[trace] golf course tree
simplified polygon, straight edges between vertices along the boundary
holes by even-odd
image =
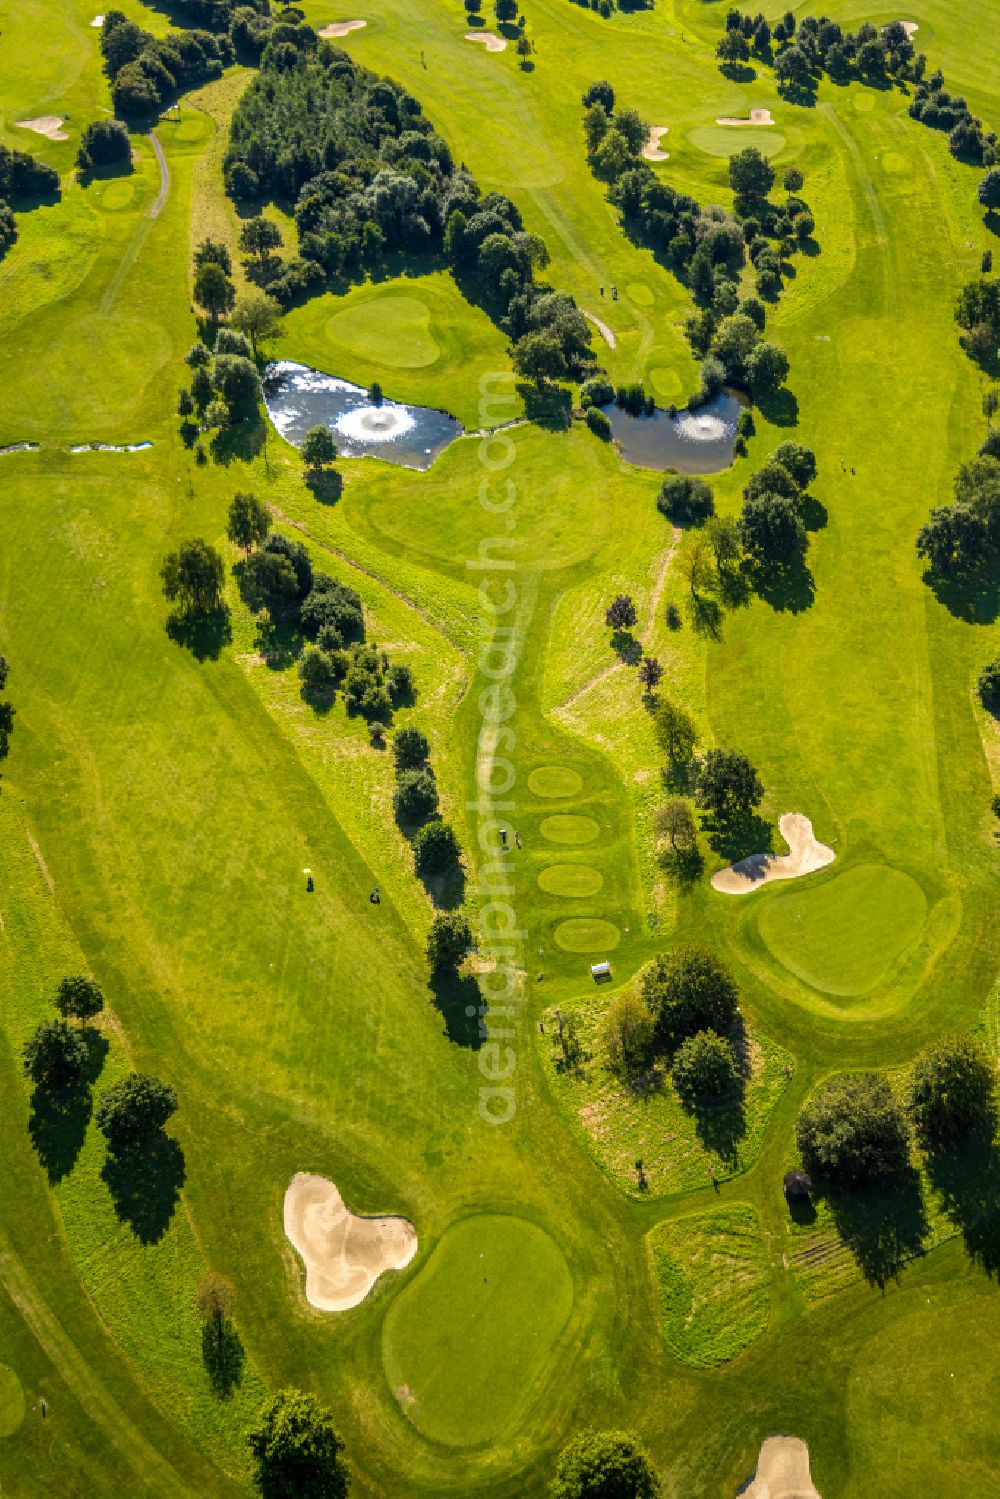
[[[610,1430],[606,1431],[585,1431],[573,1439],[561,1453],[549,1491],[550,1499],[658,1499],[662,1491],[658,1477],[637,1438],[628,1431]]]
[[[236,491],[229,508],[227,522],[227,537],[248,555],[267,538],[270,524],[270,515],[266,505],[251,492]]]
[[[242,333],[248,340],[254,357],[256,358],[261,344],[280,337],[282,330],[281,308],[276,300],[263,289],[251,287],[237,297],[229,322],[230,327]]]
[[[644,969],[640,977],[640,994],[655,1019],[657,1044],[671,1049],[687,1038],[707,1029],[724,1036],[730,1032],[736,1019],[739,1005],[739,990],[730,972],[716,956],[705,948],[684,945],[667,954],[660,954]]]
[[[740,543],[747,558],[758,567],[764,569],[787,566],[803,556],[807,543],[807,537],[798,496],[792,496],[775,491],[757,489],[745,499],[739,522]]]
[[[732,154],[729,161],[729,180],[734,196],[741,208],[752,209],[767,199],[775,180],[774,169],[758,148],[751,146]]]
[[[673,1056],[671,1075],[677,1093],[685,1103],[694,1108],[714,1103],[736,1094],[740,1081],[740,1074],[733,1048],[729,1041],[709,1028],[697,1032],[682,1042]]]
[[[663,479],[657,500],[657,508],[676,526],[688,526],[703,525],[714,513],[714,498],[712,488],[704,479],[691,475],[669,474]]]
[[[667,757],[672,771],[678,773],[690,765],[697,740],[697,730],[693,719],[687,710],[669,698],[661,698],[657,706],[654,718],[654,726],[657,738]]]
[[[432,922],[426,944],[426,954],[432,972],[458,968],[473,949],[474,943],[472,931],[468,921],[460,911],[437,913]]]
[[[694,762],[693,773],[696,804],[719,825],[730,825],[748,819],[763,799],[764,789],[755,768],[747,756],[738,751],[711,747],[701,759]]]
[[[304,470],[314,479],[322,476],[325,471],[336,460],[337,450],[330,428],[322,425],[315,425],[306,434],[301,447],[301,454]]]
[[[428,761],[430,750],[429,742],[425,734],[415,726],[407,725],[398,730],[393,737],[393,753],[395,765],[398,771],[414,769],[425,765]]]
[[[17,240],[16,211],[32,207],[41,201],[50,201],[58,197],[60,189],[59,175],[54,168],[25,152],[0,145],[0,261]]]
[[[977,693],[984,707],[996,717],[1000,717],[1000,656],[986,664],[981,670],[977,679]]]
[[[1000,168],[992,167],[980,181],[977,193],[979,203],[988,210],[1000,210]]]
[[[195,270],[193,293],[196,304],[206,312],[213,325],[233,308],[235,301],[235,288],[223,268],[214,261],[206,261]]]
[[[218,77],[234,59],[233,47],[227,34],[193,28],[184,28],[181,42],[175,43],[173,37],[156,38],[117,9],[104,14],[100,42],[105,69],[112,85],[112,99],[117,114],[146,116],[155,114],[178,93]]]
[[[648,700],[655,700],[655,690],[663,676],[663,667],[657,658],[646,655],[645,654],[639,664],[637,675],[644,688],[644,694]]]
[[[619,593],[608,607],[605,613],[605,624],[616,631],[631,629],[636,624],[638,616],[633,600],[629,595]]]
[[[338,49],[319,44],[314,30],[283,18],[261,58],[260,70],[243,94],[233,116],[224,163],[226,189],[234,198],[294,203],[299,253],[268,286],[282,307],[323,287],[330,277],[356,277],[377,269],[387,258],[423,264],[427,256],[442,253],[463,293],[486,310],[518,350],[520,371],[533,381],[586,373],[593,361],[590,329],[572,299],[538,283],[536,275],[549,261],[543,241],[526,231],[516,206],[499,193],[482,194],[466,168],[455,163],[447,144],[423,114],[419,102],[403,87],[358,65]]]
[[[885,1181],[904,1171],[909,1162],[909,1143],[906,1119],[885,1077],[874,1073],[839,1074],[822,1082],[801,1110],[796,1125],[796,1142],[804,1167],[817,1182],[854,1189]]]
[[[927,561],[930,578],[962,583],[979,575],[988,577],[995,562],[1000,541],[1000,459],[987,451],[961,466],[955,480],[955,501],[949,506],[936,507],[917,536],[917,552]]]
[[[177,1107],[177,1097],[174,1089],[153,1076],[132,1071],[101,1094],[95,1112],[95,1120],[113,1153],[121,1155],[142,1151],[158,1138]]]
[[[398,773],[393,798],[394,810],[399,821],[411,824],[427,821],[438,809],[438,791],[433,771],[429,764],[418,768],[402,770]]]
[[[168,601],[177,603],[181,615],[209,615],[222,609],[222,590],[225,578],[225,568],[222,558],[215,548],[200,537],[185,541],[175,552],[169,553],[162,564],[160,573],[164,593]]]
[[[347,1499],[351,1482],[349,1469],[343,1455],[344,1445],[336,1431],[331,1414],[314,1396],[294,1389],[284,1389],[267,1401],[247,1437],[252,1466],[252,1483],[263,1499]]]
[[[92,122],[84,129],[77,155],[77,166],[80,174],[88,174],[96,168],[112,166],[131,167],[131,144],[127,127],[119,120],[105,119]]]
[[[58,1094],[70,1091],[77,1087],[83,1079],[88,1061],[87,1045],[78,1032],[62,1018],[41,1022],[25,1045],[23,1051],[23,1069],[25,1075],[39,1091],[48,1094]]]
[[[231,1281],[217,1272],[209,1270],[202,1278],[198,1285],[195,1298],[197,1311],[203,1323],[207,1325],[212,1336],[221,1344],[226,1322],[232,1317],[235,1305],[235,1289]]]
[[[908,1104],[921,1144],[933,1151],[958,1146],[971,1142],[991,1142],[997,1126],[996,1090],[997,1082],[996,1064],[981,1045],[968,1035],[946,1037],[922,1053],[913,1066],[909,1081]]]
[[[55,1007],[64,1018],[76,1019],[84,1026],[104,1010],[105,1000],[103,992],[94,979],[84,975],[71,975],[65,977],[60,981],[55,994]]]
[[[988,365],[995,360],[1000,349],[1000,277],[983,276],[965,285],[960,292],[955,313],[956,320],[963,332],[961,339],[962,345],[969,357],[981,364]]]
[[[244,221],[240,230],[239,248],[253,263],[252,267],[256,280],[267,280],[269,271],[277,268],[275,252],[281,248],[283,243],[281,232],[277,224],[262,215]]]
[[[601,1039],[612,1070],[622,1076],[629,1077],[648,1065],[651,1059],[656,1020],[644,999],[632,989],[622,991],[610,1005],[601,1027]]]
[[[443,875],[457,867],[461,859],[461,851],[458,839],[452,826],[436,819],[426,823],[416,832],[412,843],[416,872],[421,879]]]
[[[13,732],[15,709],[6,697],[0,699],[0,760],[5,759],[9,753],[11,733]],[[0,693],[5,692],[9,673],[9,664],[5,656],[0,655]]]

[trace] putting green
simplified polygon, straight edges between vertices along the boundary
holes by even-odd
[[[529,789],[537,796],[545,798],[565,798],[575,795],[582,789],[583,781],[578,772],[569,767],[552,766],[541,766],[530,773],[528,780]]]
[[[689,131],[688,138],[692,144],[707,154],[727,158],[748,147],[755,147],[766,157],[775,156],[785,144],[785,136],[773,127],[702,125]]]
[[[132,201],[134,194],[134,184],[129,178],[110,180],[104,188],[101,197],[101,207],[107,211],[118,211],[128,206]]]
[[[573,1285],[564,1256],[547,1232],[527,1220],[510,1216],[480,1215],[463,1220],[447,1231],[422,1270],[393,1303],[385,1319],[382,1344],[385,1374],[411,1423],[427,1438],[458,1447],[491,1443],[514,1424],[543,1386],[548,1358],[568,1318],[573,1302]]]
[[[611,922],[597,918],[573,918],[562,922],[555,930],[555,941],[566,951],[590,954],[614,949],[620,944],[620,929]]]
[[[650,377],[654,392],[661,400],[679,402],[684,393],[683,384],[678,373],[673,370],[658,367],[652,370]]]
[[[0,1364],[0,1438],[8,1437],[14,1434],[22,1424],[26,1411],[26,1403],[24,1393],[18,1376],[7,1366]]]
[[[762,908],[757,922],[762,938],[773,956],[800,979],[827,994],[856,997],[870,993],[886,978],[897,961],[919,936],[926,918],[926,899],[918,883],[904,872],[883,865],[869,864],[854,868],[819,886],[783,892]]]
[[[597,870],[587,865],[555,864],[543,869],[538,876],[539,888],[552,895],[574,898],[581,898],[594,895],[602,888],[604,882],[603,875]]]
[[[344,349],[353,356],[376,361],[392,368],[407,369],[425,368],[438,360],[441,350],[431,331],[429,309],[423,301],[413,297],[386,293],[380,297],[372,297],[337,312],[327,320],[324,331],[329,342]]]
[[[590,842],[598,835],[599,829],[598,824],[589,817],[573,814],[564,814],[547,817],[541,824],[542,835],[549,841],[566,844],[584,844]]]
[[[891,150],[883,152],[881,159],[881,165],[884,172],[890,175],[901,176],[909,175],[911,171],[910,161],[901,153]]]
[[[634,282],[628,284],[625,289],[627,297],[638,306],[647,307],[652,306],[654,302],[654,295],[651,289],[643,283]]]

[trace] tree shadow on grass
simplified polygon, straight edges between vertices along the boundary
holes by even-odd
[[[934,1152],[927,1157],[928,1175],[933,1187],[940,1195],[947,1214],[960,1230],[968,1254],[991,1277],[1000,1279],[1000,1152],[992,1141],[983,1139],[948,1151]]]
[[[790,427],[798,425],[798,402],[793,392],[785,386],[774,392],[757,396],[755,403],[767,421],[779,427]]]
[[[191,652],[198,661],[218,659],[222,649],[232,642],[232,627],[228,608],[224,604],[211,611],[174,610],[168,617],[166,627],[169,637],[176,643]]]
[[[756,79],[757,73],[755,68],[746,63],[729,62],[720,64],[719,72],[728,80],[735,83],[749,83]]]
[[[897,1277],[906,1263],[923,1252],[923,1244],[929,1230],[918,1171],[908,1165],[890,1179],[867,1190],[849,1191],[830,1188],[827,1194],[838,1232],[853,1254],[867,1282],[880,1288]]]
[[[807,532],[813,533],[825,528],[828,522],[828,512],[825,506],[811,494],[806,494],[802,497],[801,506],[801,512],[803,523]]]
[[[100,1032],[87,1026],[80,1035],[87,1052],[87,1060],[81,1077],[75,1086],[67,1090],[52,1091],[36,1086],[31,1095],[28,1127],[30,1139],[51,1184],[55,1185],[71,1172],[82,1147],[92,1112],[92,1087],[101,1073],[109,1047],[108,1039]]]
[[[708,837],[709,846],[718,854],[731,863],[753,854],[771,852],[773,844],[773,829],[767,821],[752,811],[746,816],[720,821],[708,815],[703,815],[702,826]]]
[[[571,423],[572,399],[570,391],[554,384],[547,384],[539,388],[535,383],[519,382],[514,387],[523,400],[527,419],[546,430],[561,431],[568,429]]]
[[[277,613],[273,616],[268,613],[258,619],[255,647],[267,666],[273,670],[283,670],[295,662],[303,650],[304,638],[296,620],[292,615],[285,616]]]
[[[689,890],[699,883],[704,871],[704,859],[696,843],[688,847],[667,848],[660,854],[659,861],[661,866],[668,875],[675,880],[681,889]]]
[[[228,1400],[242,1383],[245,1360],[245,1351],[235,1325],[229,1317],[208,1319],[202,1326],[202,1358],[213,1393],[219,1400]]]
[[[622,629],[616,629],[611,638],[611,647],[622,663],[633,666],[638,665],[643,653],[641,644],[629,631]]]
[[[436,910],[457,910],[463,905],[465,896],[466,876],[462,865],[456,860],[451,867],[441,871],[420,875],[421,881]]]
[[[939,602],[956,618],[968,623],[983,625],[994,623],[1000,613],[1000,579],[983,572],[961,580],[947,579],[927,569],[923,576],[924,582],[931,588]]]
[[[776,612],[800,613],[811,607],[815,599],[815,583],[803,553],[799,552],[785,564],[758,565],[750,568],[747,575],[756,594]]]
[[[711,595],[696,593],[689,596],[688,607],[692,628],[697,635],[717,642],[722,639],[722,627],[724,612],[720,602]]]
[[[480,1022],[481,993],[475,979],[469,975],[461,975],[453,966],[434,970],[428,984],[434,1004],[443,1017],[447,1038],[455,1044],[477,1051],[481,1048],[484,1038]]]
[[[212,458],[219,465],[228,466],[235,462],[249,463],[258,457],[265,444],[266,433],[263,421],[257,418],[237,422],[217,432],[210,444]]]
[[[119,1219],[128,1224],[142,1244],[154,1244],[163,1237],[174,1213],[185,1178],[185,1162],[181,1145],[172,1137],[162,1132],[142,1148],[122,1154],[109,1154],[101,1173],[111,1195],[114,1208]]]
[[[304,475],[306,485],[316,502],[327,505],[334,505],[340,500],[343,490],[343,477],[335,468],[309,472]]]

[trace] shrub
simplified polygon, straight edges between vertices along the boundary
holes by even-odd
[[[456,834],[450,826],[442,822],[429,822],[418,831],[413,841],[416,871],[420,877],[442,873],[453,868],[459,863],[461,852]]]
[[[909,1106],[921,1137],[931,1147],[952,1144],[971,1137],[991,1138],[996,1124],[995,1096],[996,1068],[982,1046],[968,1036],[954,1036],[943,1040],[923,1053],[912,1068],[909,1091]]]
[[[714,513],[714,498],[711,486],[703,479],[691,475],[671,474],[664,478],[657,501],[657,508],[676,525],[701,525]]]
[[[676,949],[673,953],[656,957],[643,971],[640,983],[641,994],[656,1020],[657,1037],[663,1044],[671,1045],[702,1030],[710,1030],[720,1033],[729,1032],[738,1010],[739,990],[729,970],[708,950],[691,946]]]
[[[654,1036],[655,1024],[653,1015],[641,996],[627,989],[613,1001],[604,1019],[601,1031],[603,1041],[613,1068],[622,1073],[632,1073],[647,1063]]]
[[[103,993],[99,985],[92,979],[86,976],[75,975],[64,977],[59,983],[55,997],[55,1006],[62,1016],[75,1018],[83,1022],[93,1018],[104,1009],[105,1002]]]
[[[987,710],[995,715],[1000,716],[1000,656],[983,667],[977,679],[977,691],[983,705]]]
[[[729,1042],[711,1030],[702,1030],[681,1043],[675,1055],[672,1067],[672,1077],[677,1092],[684,1101],[692,1106],[718,1099],[734,1092],[738,1084],[739,1076],[733,1049]]]
[[[438,808],[438,793],[433,773],[429,767],[402,770],[398,777],[393,799],[394,810],[399,818],[412,822],[429,818]]]
[[[346,1499],[350,1485],[350,1473],[342,1456],[343,1444],[334,1427],[331,1415],[312,1395],[289,1389],[278,1393],[264,1405],[255,1427],[246,1436],[253,1466],[252,1478],[255,1487],[265,1499],[336,1499]]]
[[[589,378],[581,387],[581,403],[585,406],[592,405],[601,406],[614,400],[615,392],[614,388],[606,376],[599,375]]]
[[[111,165],[120,162],[131,162],[131,148],[128,130],[121,121],[109,119],[92,122],[86,127],[82,135],[77,160],[78,166],[85,171],[94,166]]]
[[[612,425],[606,414],[595,405],[587,407],[586,416],[586,422],[588,427],[597,437],[606,442],[611,440],[612,434]]]
[[[56,1092],[71,1088],[82,1076],[87,1063],[87,1049],[78,1032],[69,1026],[64,1019],[45,1021],[37,1027],[23,1049],[23,1069],[25,1074],[38,1089]]]
[[[177,1097],[173,1088],[150,1075],[132,1072],[101,1094],[95,1113],[95,1121],[113,1151],[120,1153],[143,1145],[160,1131],[177,1108]]]
[[[550,1499],[657,1499],[661,1492],[659,1480],[636,1437],[627,1431],[586,1431],[572,1440],[562,1452],[549,1491]]]
[[[394,702],[407,701],[412,698],[414,691],[414,686],[411,668],[407,664],[395,663],[389,669],[386,675],[386,686],[390,696]]]
[[[843,1074],[824,1081],[801,1111],[796,1126],[796,1140],[804,1166],[814,1176],[842,1186],[859,1187],[902,1170],[908,1162],[908,1142],[905,1121],[885,1078],[875,1074]]]
[[[337,677],[333,663],[328,653],[316,646],[309,645],[303,651],[298,664],[298,674],[307,692],[318,694],[329,694],[335,689]]]

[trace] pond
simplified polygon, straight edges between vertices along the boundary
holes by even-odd
[[[665,409],[657,407],[651,415],[632,416],[613,402],[600,407],[611,423],[613,437],[619,445],[623,458],[634,465],[662,471],[672,469],[691,474],[713,474],[732,464],[738,432],[737,426],[743,403],[735,394],[723,393],[693,411],[681,408],[674,417]]]
[[[300,447],[309,429],[320,424],[331,429],[340,455],[349,458],[372,456],[401,466],[426,470],[449,444],[464,431],[459,420],[437,409],[402,404],[386,399],[374,404],[364,388],[292,361],[274,361],[267,366],[263,383],[265,407],[277,431],[293,445]]]

